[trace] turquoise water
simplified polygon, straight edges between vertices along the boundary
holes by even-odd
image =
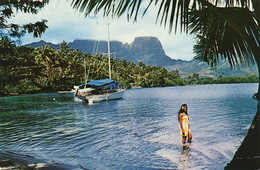
[[[222,169],[232,158],[246,134],[256,112],[257,102],[250,97],[257,91],[257,84],[231,84],[227,85],[205,85],[158,88],[147,88],[127,90],[124,94],[125,99],[91,104],[74,101],[73,94],[41,94],[6,97],[0,98],[0,143],[1,153],[11,152],[22,155],[26,155],[51,164],[59,163],[69,165],[75,169],[203,169]],[[184,148],[179,135],[177,113],[182,103],[188,104],[188,108],[194,140],[192,144]]]

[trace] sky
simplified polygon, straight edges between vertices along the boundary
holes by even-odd
[[[57,44],[63,42],[61,41],[71,42],[77,39],[107,40],[107,18],[104,18],[101,13],[97,15],[91,15],[85,18],[84,14],[72,8],[70,0],[69,1],[61,0],[53,0],[36,14],[37,15],[29,14],[17,13],[14,18],[11,19],[11,22],[22,24],[39,21],[46,18],[48,20],[47,24],[49,28],[47,30],[40,38],[33,38],[33,34],[26,34],[22,39],[22,45],[43,40],[47,42],[51,42]],[[193,51],[193,46],[195,42],[190,35],[176,33],[169,34],[168,28],[160,25],[156,23],[156,16],[157,12],[155,7],[149,9],[143,18],[139,17],[137,21],[138,22],[128,21],[125,15],[119,18],[109,18],[109,25],[110,39],[111,41],[115,40],[130,44],[134,41],[135,37],[144,36],[150,36],[157,37],[161,43],[166,55],[174,59],[192,60],[194,56]]]

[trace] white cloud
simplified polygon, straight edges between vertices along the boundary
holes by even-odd
[[[32,35],[26,35],[23,39],[23,44],[27,44],[35,41],[44,40],[48,42],[59,43],[63,41],[71,42],[76,39],[82,39],[107,40],[107,19],[102,17],[102,13],[94,17],[93,16],[85,18],[83,14],[77,11],[70,6],[70,3],[63,0],[52,1],[46,6],[36,15],[30,15],[19,13],[17,15],[12,21],[21,23],[34,22],[43,19],[47,19],[49,28],[46,31],[41,38],[33,38]],[[194,55],[192,52],[193,44],[192,37],[178,34],[176,35],[168,33],[168,29],[161,26],[159,24],[155,25],[156,12],[156,8],[150,8],[143,18],[138,18],[137,24],[132,21],[128,22],[126,16],[123,16],[119,18],[109,19],[110,35],[111,40],[117,40],[126,43],[131,43],[135,37],[142,36],[155,36],[160,40],[167,55],[175,59],[191,60]]]

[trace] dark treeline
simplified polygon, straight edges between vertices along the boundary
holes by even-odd
[[[185,80],[189,83],[187,84],[219,84],[236,83],[258,83],[258,76],[255,74],[254,74],[247,76],[232,76],[226,77],[222,75],[217,75],[217,76],[213,78],[214,77],[200,77],[199,74],[195,73],[195,74],[188,76],[189,77]]]
[[[74,85],[78,85],[84,83],[86,78],[87,81],[108,78],[108,57],[100,54],[93,56],[88,53],[83,53],[80,51],[69,48],[66,42],[61,43],[57,50],[49,46],[43,46],[38,48],[34,48],[22,46],[16,46],[8,37],[3,37],[0,41],[0,94],[5,95],[13,93],[51,92],[50,91],[68,90],[72,89]],[[127,88],[131,88],[131,86],[152,87],[177,86],[181,85],[196,84],[230,83],[251,82],[257,82],[257,77],[255,76],[247,78],[239,77],[224,77],[220,76],[216,79],[212,78],[200,78],[198,74],[194,74],[185,79],[181,78],[177,70],[168,71],[166,68],[158,66],[150,66],[140,62],[137,64],[129,62],[124,59],[118,59],[111,56],[112,78],[120,82],[122,87]]]
[[[94,80],[108,78],[108,56],[98,55],[93,56],[88,53],[83,54],[81,51],[69,48],[66,42],[61,43],[57,50],[49,46],[44,46],[37,48],[33,48],[22,46],[17,46],[12,43],[8,37],[1,38],[0,47],[0,94],[19,93],[42,92],[50,91],[67,90],[72,89],[74,85],[78,85],[84,83],[85,79],[90,80]],[[112,75],[112,79],[118,80],[124,88],[130,88],[131,85],[146,87],[171,86],[180,85],[184,85],[185,81],[180,77],[177,70],[167,71],[164,67],[154,66],[150,66],[140,62],[136,64],[132,62],[128,62],[124,59],[118,59],[111,56]]]

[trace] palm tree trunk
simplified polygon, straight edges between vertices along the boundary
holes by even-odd
[[[257,95],[256,98],[259,102],[260,98],[260,47],[259,47],[257,52],[258,52],[257,56],[258,54],[258,57],[256,57],[256,61],[258,68],[259,76],[259,80],[258,91],[256,95]]]
[[[235,154],[232,160],[225,168],[226,169],[259,169],[260,167],[260,100],[259,102],[260,96],[260,84],[258,87],[258,91],[255,95],[255,97],[258,101],[257,111],[253,121],[248,131],[247,135]],[[256,62],[258,67],[259,75],[259,84],[260,82],[260,47],[259,47],[255,50],[255,54]]]

